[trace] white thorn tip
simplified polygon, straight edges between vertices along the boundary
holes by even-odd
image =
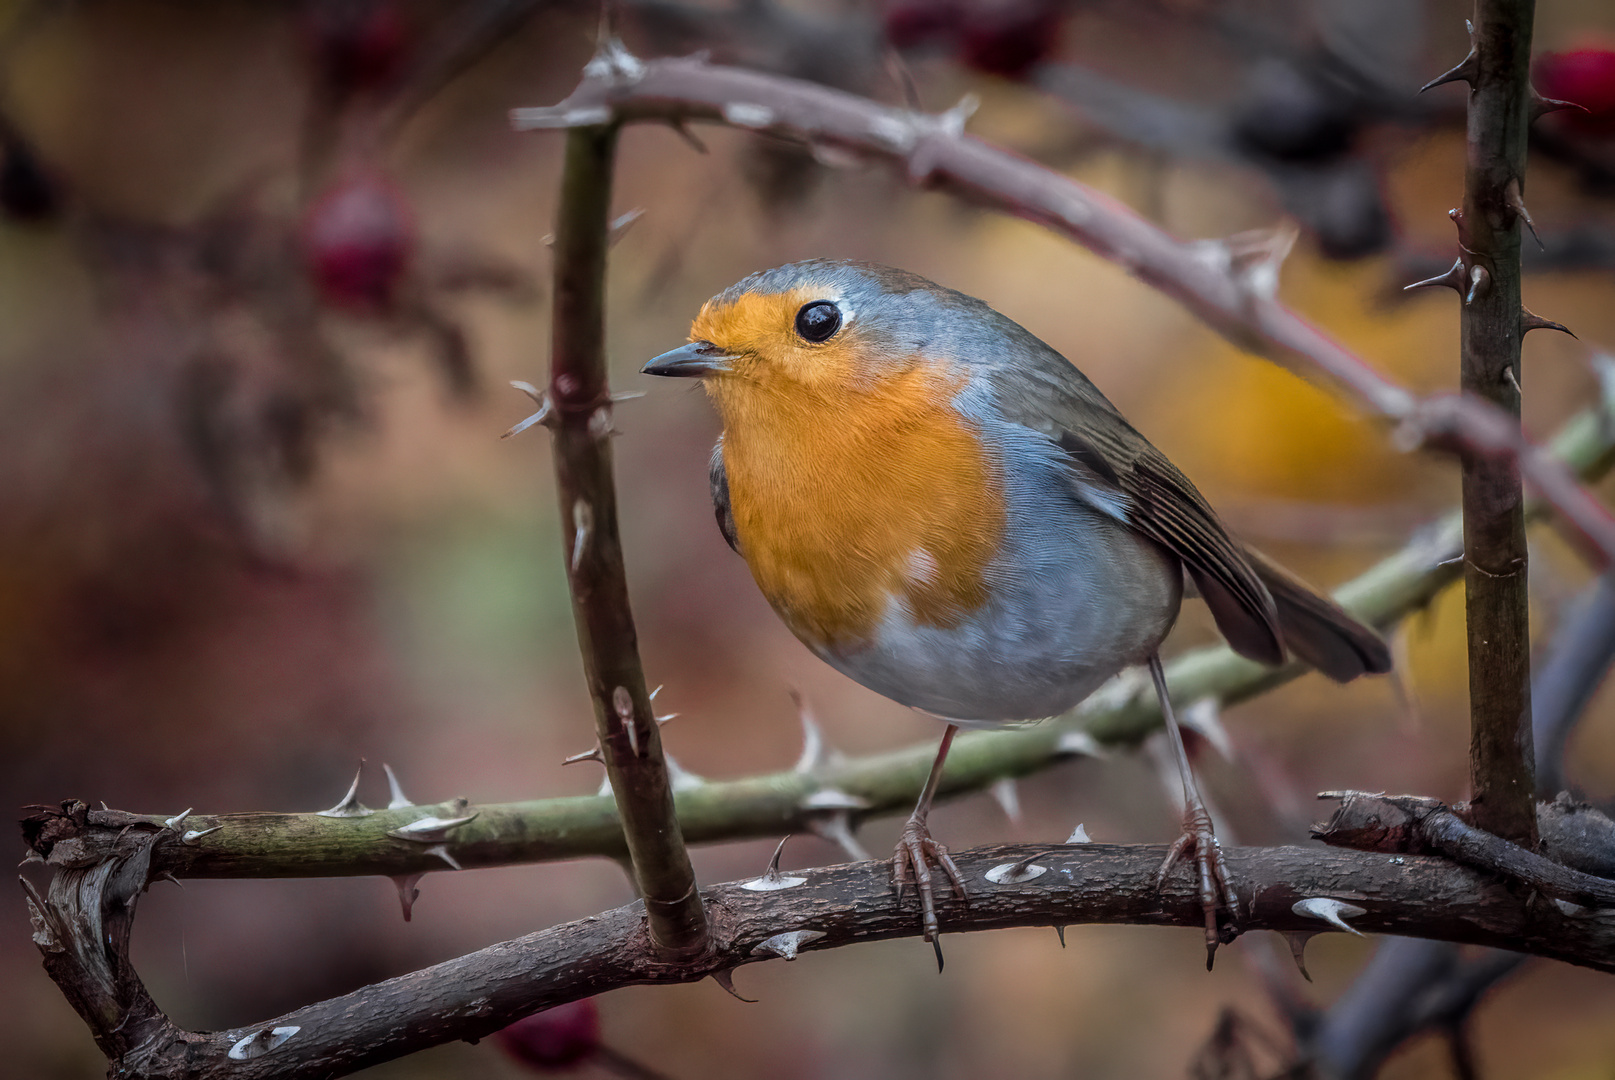
[[[1022,810],[1019,798],[1017,781],[1011,777],[1004,777],[994,782],[988,791],[1012,824],[1019,824],[1022,819]]]
[[[794,960],[802,946],[808,943],[827,936],[825,932],[813,930],[799,930],[774,935],[761,942],[751,950],[751,955],[764,956],[773,955],[781,957],[788,961]]]
[[[228,1052],[227,1057],[232,1060],[247,1060],[269,1053],[283,1045],[301,1030],[299,1026],[290,1025],[262,1029],[234,1043]]]
[[[1018,884],[1033,880],[1044,875],[1049,868],[1034,863],[1029,860],[1023,860],[1018,862],[1001,864],[989,869],[984,875],[984,879],[994,884]]]
[[[1335,899],[1324,897],[1310,897],[1296,902],[1292,907],[1292,913],[1299,915],[1320,920],[1334,926],[1338,929],[1359,936],[1363,936],[1360,932],[1348,924],[1345,919],[1358,917],[1365,914],[1367,909]]]
[[[383,768],[388,781],[390,797],[387,810],[406,808],[415,805],[403,791],[395,773],[389,764],[384,763]]]
[[[360,803],[357,797],[357,790],[362,774],[363,762],[360,766],[347,792],[338,804],[326,810],[317,812],[317,816],[337,818],[345,818],[369,816],[374,811]]]

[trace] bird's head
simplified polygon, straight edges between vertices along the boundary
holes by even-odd
[[[872,390],[917,365],[935,328],[936,286],[914,274],[871,264],[813,260],[788,265],[749,276],[706,302],[693,323],[689,344],[652,359],[642,370],[649,375],[702,378],[721,411],[738,398],[771,397],[837,398]]]

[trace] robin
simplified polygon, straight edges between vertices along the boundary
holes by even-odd
[[[902,270],[856,262],[809,260],[753,274],[706,302],[692,325],[690,343],[649,361],[645,374],[701,379],[724,424],[711,459],[710,482],[719,528],[790,631],[827,663],[866,687],[945,722],[940,750],[892,859],[895,888],[912,878],[920,900],[924,933],[942,963],[930,870],[935,865],[963,899],[966,888],[945,848],[930,837],[926,817],[958,729],[1000,726],[1063,714],[1125,667],[1148,665],[1186,789],[1184,831],[1161,868],[1160,880],[1192,850],[1210,962],[1218,940],[1217,905],[1234,915],[1237,898],[1171,711],[1158,650],[1178,615],[1187,575],[1235,652],[1273,666],[1294,655],[1338,682],[1391,669],[1390,655],[1381,637],[1268,559],[1232,538],[1194,485],[1058,352],[983,302]]]

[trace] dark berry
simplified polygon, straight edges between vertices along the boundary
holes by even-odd
[[[600,1049],[600,1027],[598,1009],[592,997],[557,1006],[524,1018],[496,1033],[494,1039],[510,1056],[540,1072],[566,1070],[594,1056]]]
[[[409,32],[397,0],[309,0],[303,6],[299,21],[301,34],[327,86],[338,96],[389,87],[403,69]]]
[[[61,211],[62,195],[58,182],[41,163],[32,148],[20,138],[6,138],[0,146],[0,212],[12,220],[33,223],[52,219]]]
[[[975,70],[1012,79],[1023,79],[1032,68],[1052,54],[1058,46],[1061,21],[1057,7],[1046,0],[1004,0],[1000,2],[979,0],[966,11],[959,38],[959,60]]]
[[[1566,52],[1544,53],[1534,63],[1533,81],[1538,91],[1546,97],[1571,102],[1587,110],[1564,110],[1553,115],[1555,123],[1565,128],[1591,135],[1615,135],[1615,48],[1586,47]]]
[[[907,49],[953,38],[960,28],[963,18],[963,10],[958,0],[891,0],[884,8],[882,16],[883,30],[887,41],[896,49]]]
[[[302,231],[304,253],[312,280],[322,300],[335,307],[373,311],[392,305],[414,250],[414,233],[410,212],[401,193],[383,177],[371,172],[361,172],[341,181],[325,192],[307,212]]]
[[[1330,87],[1316,82],[1289,63],[1270,59],[1256,64],[1248,77],[1246,88],[1232,118],[1233,137],[1247,149],[1287,162],[1316,162],[1336,157],[1349,149],[1356,127],[1350,103]]]

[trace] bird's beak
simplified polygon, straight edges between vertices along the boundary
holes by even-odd
[[[731,358],[711,342],[697,341],[655,357],[641,369],[644,374],[669,377],[701,377],[728,372]]]

